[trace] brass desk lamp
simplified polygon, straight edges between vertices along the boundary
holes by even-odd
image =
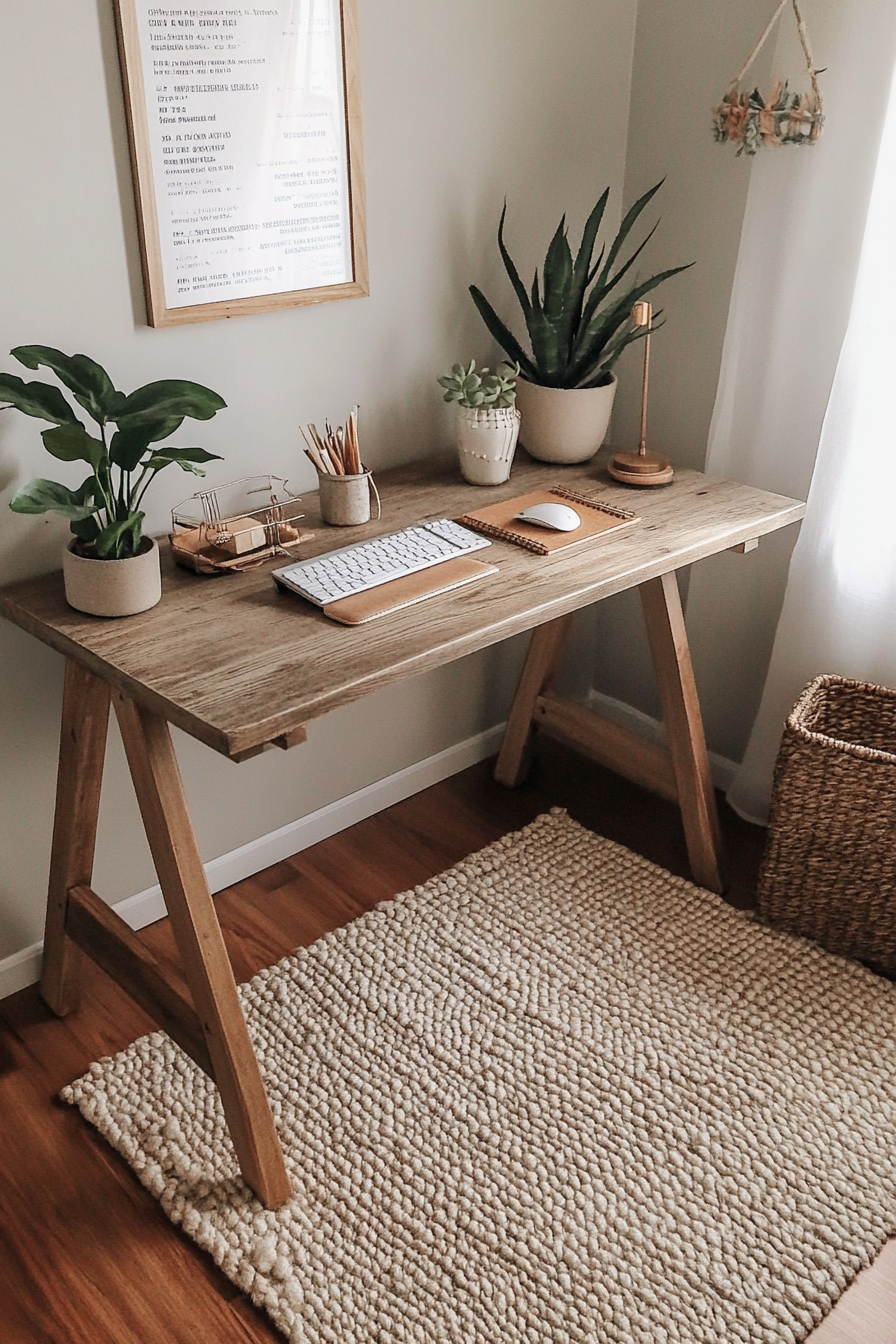
[[[613,478],[628,485],[639,487],[663,485],[672,480],[674,472],[668,457],[647,452],[646,443],[649,382],[650,352],[653,312],[650,302],[639,302],[632,308],[632,322],[637,327],[646,327],[641,413],[640,442],[637,452],[620,452],[615,455],[608,469]]]

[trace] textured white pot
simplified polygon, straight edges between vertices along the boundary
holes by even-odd
[[[63,566],[66,600],[76,610],[103,617],[118,617],[136,614],[155,606],[161,599],[161,579],[159,549],[155,539],[145,538],[151,545],[135,557],[118,560],[105,560],[82,557],[71,551],[72,542],[64,554]]]
[[[560,389],[533,384],[520,378],[517,383],[517,405],[521,414],[520,441],[532,457],[543,461],[566,464],[586,461],[596,453],[606,437],[616,392],[617,381],[614,375],[612,382],[603,387],[584,389]]]
[[[469,483],[477,485],[496,485],[508,480],[520,428],[520,414],[515,408],[479,409],[457,406],[457,444],[462,474]]]

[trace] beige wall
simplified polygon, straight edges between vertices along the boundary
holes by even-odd
[[[450,361],[490,352],[465,290],[471,279],[499,291],[494,230],[505,191],[510,204],[509,236],[527,269],[543,254],[546,235],[564,208],[577,225],[603,184],[620,200],[624,171],[636,0],[459,0],[449,8],[403,0],[360,0],[363,103],[369,211],[371,298],[163,331],[144,326],[136,234],[110,0],[5,0],[0,48],[0,161],[5,203],[0,225],[4,280],[0,348],[40,342],[97,357],[125,390],[159,377],[181,376],[205,382],[225,396],[230,408],[189,439],[225,455],[220,481],[268,469],[311,484],[297,445],[297,421],[342,416],[354,400],[362,402],[366,460],[375,467],[428,454],[450,441],[450,419],[433,379]],[[517,643],[376,696],[312,726],[307,747],[234,767],[186,738],[177,739],[204,856],[214,857],[501,720],[520,651]],[[50,834],[62,662],[38,644],[0,621],[0,959],[39,938]],[[22,519],[5,509],[13,489],[33,475],[52,474],[38,437],[40,424],[10,413],[0,416],[0,582],[57,566],[66,531],[59,519]],[[116,742],[103,803],[98,889],[114,901],[151,885],[153,877]],[[148,523],[162,531],[169,507],[190,493],[190,478],[171,471],[157,482]]]
[[[750,161],[715,143],[711,133],[712,112],[768,18],[768,6],[755,0],[739,5],[730,0],[639,0],[626,171],[626,201],[630,202],[664,176],[667,181],[647,213],[663,216],[659,231],[644,255],[643,275],[691,261],[694,266],[659,289],[654,301],[665,310],[666,325],[653,341],[649,436],[651,446],[668,453],[676,465],[703,468],[750,175]],[[596,688],[657,717],[660,712],[636,593],[602,603],[596,617],[599,648]],[[637,444],[641,381],[641,355],[629,351],[622,364],[612,440],[617,446]],[[710,746],[724,752],[742,740],[735,724],[710,724]],[[727,674],[723,666],[713,665],[699,680],[705,694],[713,677]],[[764,56],[753,73],[764,80]],[[741,557],[724,557],[736,564]]]

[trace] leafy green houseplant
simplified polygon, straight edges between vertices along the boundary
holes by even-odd
[[[531,350],[527,351],[476,285],[470,286],[471,296],[490,333],[521,371],[517,400],[523,415],[523,439],[531,454],[555,461],[580,461],[594,454],[606,431],[615,388],[614,368],[626,347],[645,333],[631,323],[632,305],[687,266],[669,268],[642,280],[635,277],[632,269],[658,226],[623,260],[628,239],[641,216],[662,185],[660,181],[638,199],[625,216],[611,244],[603,246],[595,260],[594,252],[609,198],[609,189],[605,190],[588,217],[575,258],[569,243],[564,215],[550,242],[540,276],[538,270],[528,291],[504,242],[505,204],[498,227],[498,248],[523,316]],[[532,389],[549,389],[564,392],[606,391],[590,398],[540,394]],[[594,425],[589,431],[585,404],[598,408]],[[562,445],[573,442],[574,456],[562,456]],[[547,437],[543,452],[539,450],[543,430]],[[572,415],[573,424],[562,423],[563,415]],[[552,445],[560,445],[561,455],[555,455]]]
[[[508,479],[519,432],[520,416],[515,405],[519,365],[506,366],[491,373],[486,366],[477,372],[474,359],[466,366],[456,363],[449,372],[437,380],[444,389],[444,401],[457,404],[457,444],[462,474],[468,482],[478,485],[498,484]]]
[[[10,502],[11,510],[24,514],[58,513],[69,519],[75,539],[65,557],[66,590],[71,604],[102,615],[131,614],[81,605],[71,594],[71,577],[85,561],[91,568],[90,584],[122,582],[120,566],[102,565],[107,577],[102,580],[94,562],[136,561],[152,553],[143,568],[158,575],[158,550],[153,540],[143,536],[143,497],[158,472],[173,464],[199,477],[205,474],[202,464],[219,457],[201,448],[161,446],[187,419],[208,420],[227,404],[218,394],[198,384],[180,380],[159,380],[126,395],[115,388],[104,368],[82,353],[70,356],[47,346],[19,346],[11,352],[26,368],[49,367],[97,427],[91,434],[58,386],[38,381],[27,382],[15,375],[0,373],[0,404],[52,424],[41,436],[50,455],[66,463],[84,462],[90,471],[76,490],[47,479],[34,479],[17,491]],[[160,579],[152,582],[160,596]]]

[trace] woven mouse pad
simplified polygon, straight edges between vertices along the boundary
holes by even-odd
[[[443,1341],[641,1344],[802,1341],[896,1226],[896,990],[888,983],[799,939],[756,925],[720,900],[584,829],[557,810],[261,973],[240,990],[296,1191],[293,1201],[276,1213],[264,1210],[239,1177],[214,1085],[160,1032],[95,1065],[64,1093],[120,1152],[171,1217],[264,1309],[293,1344]]]

